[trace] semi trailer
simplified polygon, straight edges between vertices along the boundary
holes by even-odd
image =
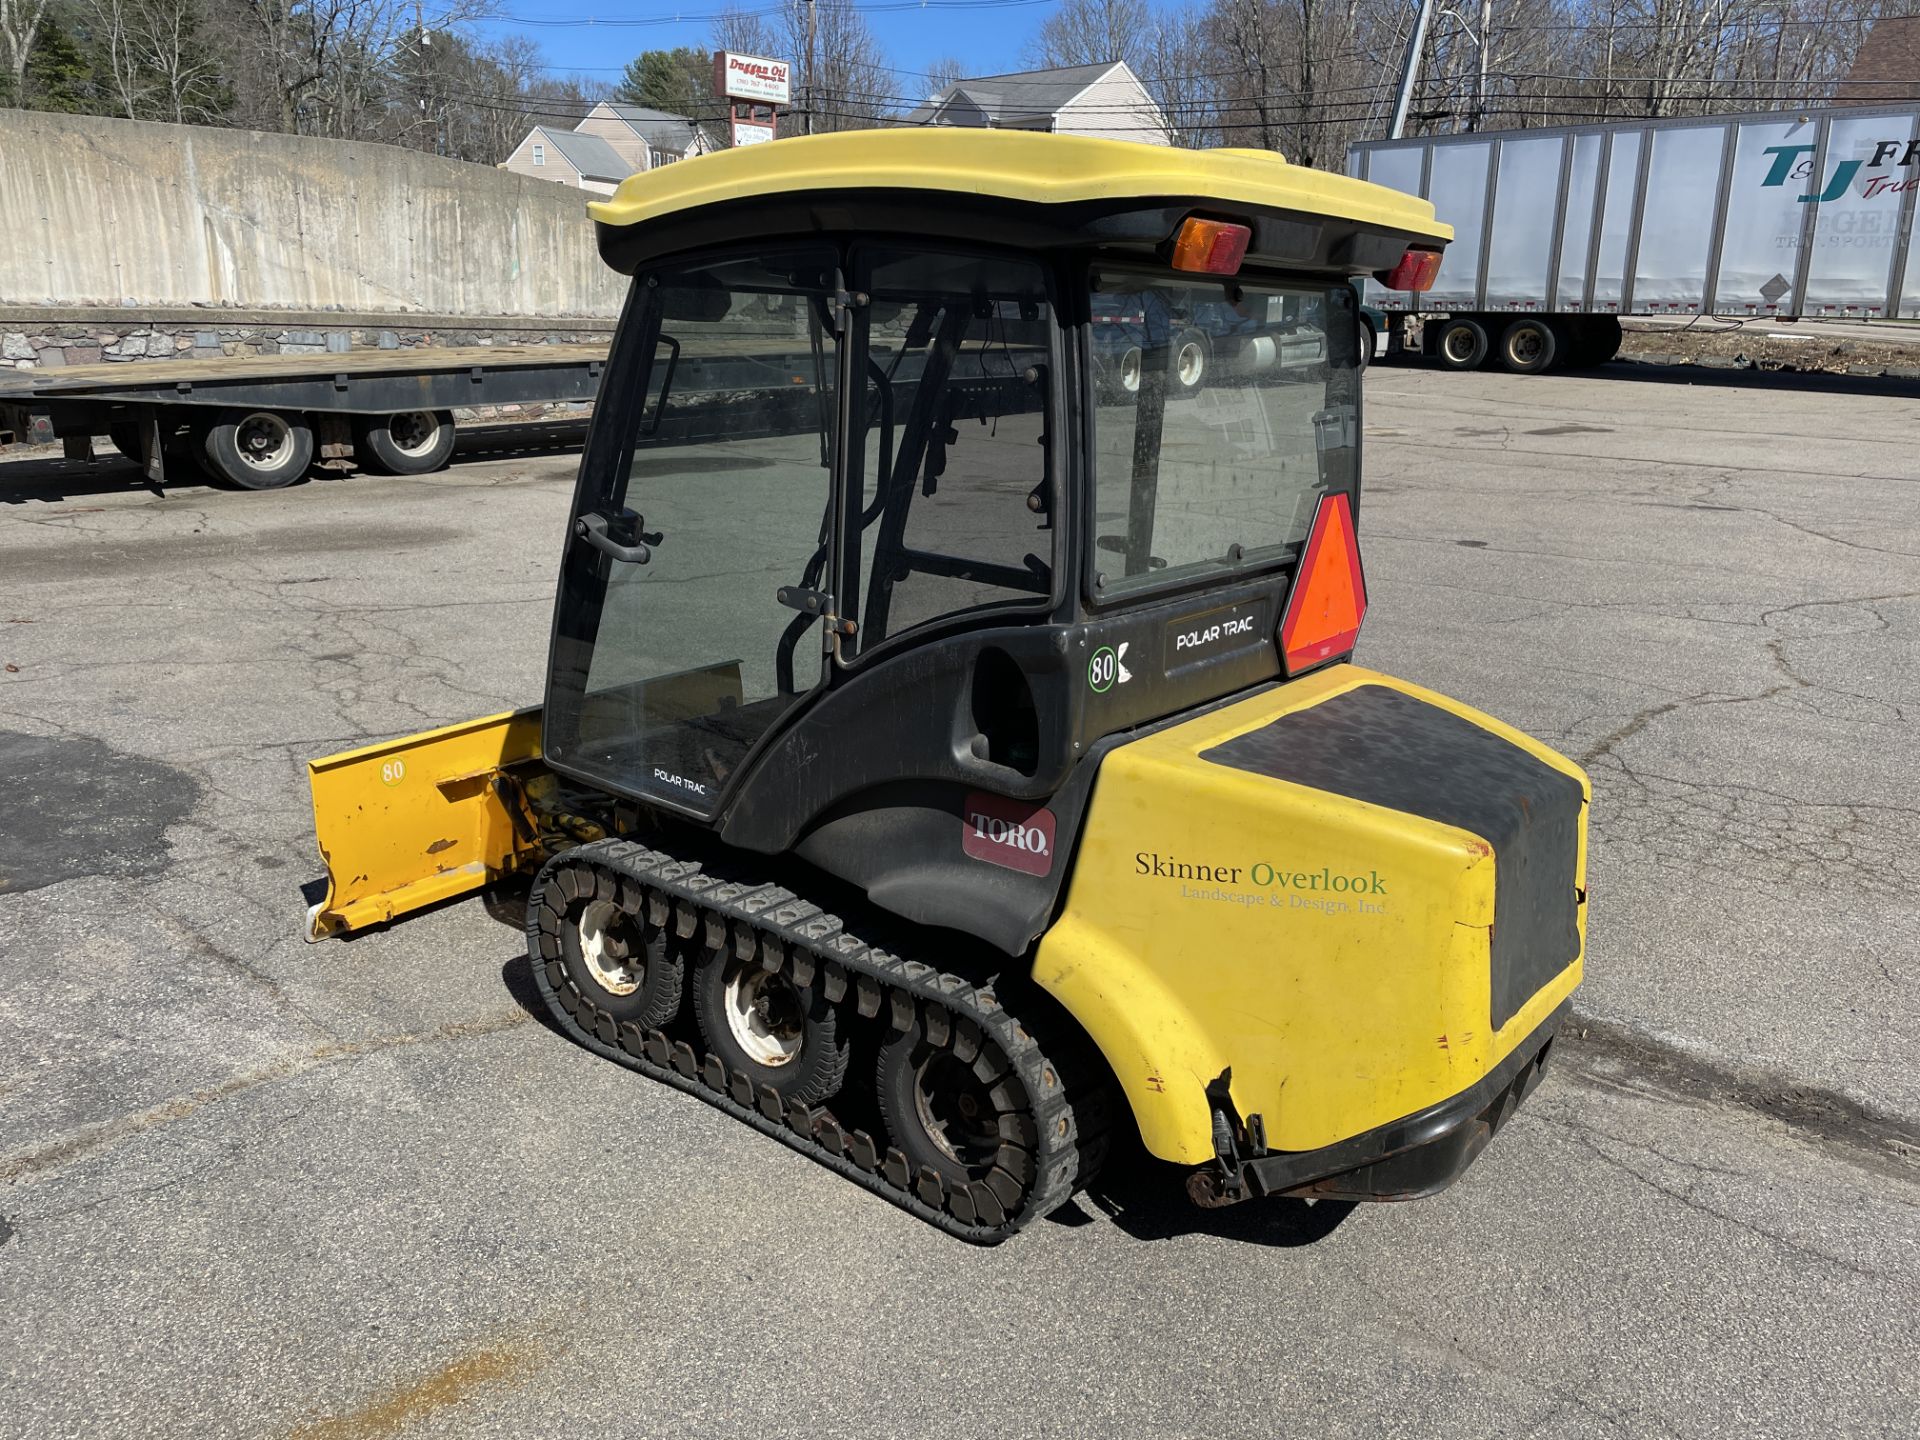
[[[608,355],[604,345],[481,346],[112,363],[0,372],[0,442],[59,439],[71,459],[91,459],[94,439],[103,435],[155,485],[204,476],[242,490],[278,489],[297,482],[317,463],[353,458],[360,466],[391,474],[424,474],[444,467],[455,445],[455,408],[548,402],[592,402]]]
[[[1418,296],[1367,282],[1365,302],[1386,317],[1388,352],[1423,352],[1448,369],[1469,369],[1493,362],[1520,374],[1601,363],[1618,350],[1621,316],[1715,316],[1782,320],[1883,320],[1920,318],[1920,248],[1912,243],[1920,179],[1920,108],[1907,105],[1598,124],[1369,142],[1349,149],[1348,174],[1428,200],[1456,234],[1434,289]]]

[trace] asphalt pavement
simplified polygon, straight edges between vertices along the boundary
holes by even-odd
[[[699,1103],[595,1059],[544,1025],[516,936],[468,901],[350,942],[302,943],[303,888],[319,874],[303,772],[309,756],[537,700],[573,454],[491,450],[428,479],[347,478],[261,495],[188,487],[155,498],[119,462],[0,461],[0,1436],[1390,1436],[1910,1436],[1920,1405],[1920,743],[1920,404],[1876,382],[1611,367],[1593,376],[1513,379],[1381,366],[1370,373],[1362,537],[1372,606],[1357,659],[1480,705],[1584,761],[1594,778],[1588,979],[1544,1085],[1450,1192],[1409,1206],[1189,1208],[1173,1175],[1137,1162],[1001,1248],[966,1248]]]

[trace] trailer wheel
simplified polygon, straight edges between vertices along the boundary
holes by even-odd
[[[1185,396],[1196,394],[1204,385],[1209,367],[1210,357],[1208,342],[1204,334],[1196,329],[1183,332],[1174,341],[1171,368],[1174,394]]]
[[[1477,369],[1486,361],[1489,349],[1489,338],[1485,329],[1476,319],[1457,315],[1445,321],[1435,330],[1432,342],[1432,353],[1444,369],[1462,371]]]
[[[1561,348],[1556,328],[1542,318],[1524,317],[1509,323],[1501,333],[1498,355],[1501,364],[1508,371],[1521,374],[1538,374],[1552,366]]]
[[[382,416],[355,417],[354,426],[356,452],[364,467],[393,475],[414,475],[430,473],[443,468],[452,454],[455,438],[455,421],[450,411],[417,410]]]
[[[303,416],[263,410],[230,409],[220,412],[204,431],[200,449],[213,477],[244,489],[259,490],[282,488],[302,478],[313,461],[315,448],[313,432]]]
[[[1623,331],[1617,316],[1588,316],[1569,321],[1571,358],[1566,362],[1577,368],[1590,368],[1609,362],[1618,354],[1623,338]]]
[[[144,464],[140,435],[140,425],[135,422],[115,422],[108,427],[108,436],[115,450],[126,459],[137,465]]]
[[[1373,325],[1364,315],[1358,319],[1358,352],[1356,369],[1363,371],[1367,369],[1374,358],[1377,338]]]
[[[841,1035],[838,1013],[814,987],[797,985],[786,973],[768,973],[757,959],[742,960],[725,947],[702,955],[692,976],[694,1016],[709,1052],[720,1057],[730,1074],[745,1073],[755,1092],[768,1085],[785,1101],[812,1104],[831,1098],[841,1089],[850,1059],[850,1043]]]

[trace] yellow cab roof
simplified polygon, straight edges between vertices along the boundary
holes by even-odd
[[[1196,150],[1105,139],[964,127],[901,127],[792,138],[728,149],[636,174],[623,182],[611,198],[588,204],[589,215],[602,226],[632,227],[696,209],[740,200],[852,190],[951,193],[1044,205],[1093,201],[1183,199],[1334,218],[1444,243],[1452,239],[1452,228],[1436,221],[1430,202],[1371,183],[1291,164],[1275,152],[1241,149]]]

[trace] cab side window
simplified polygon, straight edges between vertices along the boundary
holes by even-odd
[[[1000,608],[1044,607],[1052,596],[1054,556],[1047,446],[1051,315],[1039,266],[1007,259],[869,251],[859,259],[860,286],[871,298],[859,312],[865,343],[860,408],[855,420],[860,459],[844,563],[842,613],[858,624],[848,648],[863,654],[895,635],[938,619]]]

